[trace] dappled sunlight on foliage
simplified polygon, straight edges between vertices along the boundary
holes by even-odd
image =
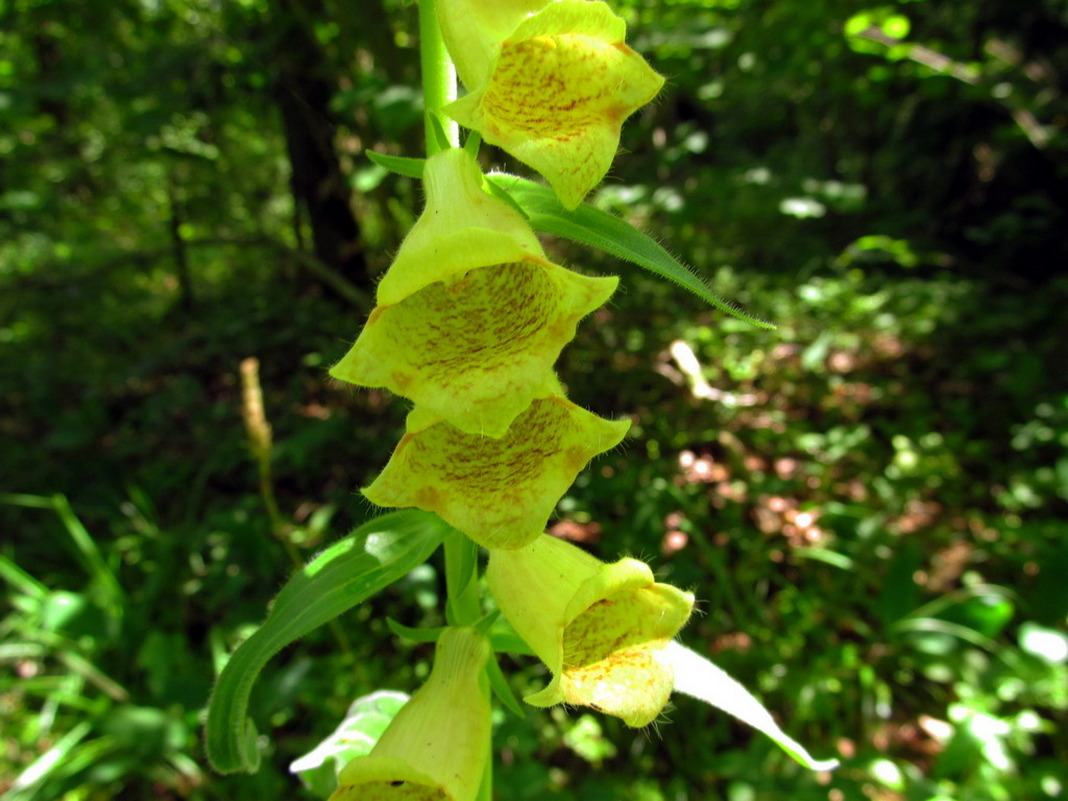
[[[556,366],[571,401],[601,418],[632,421],[623,444],[596,459],[557,504],[547,530],[603,558],[620,553],[656,561],[657,579],[695,593],[698,608],[682,638],[750,686],[796,736],[843,761],[838,771],[810,774],[727,716],[680,701],[661,715],[681,737],[629,730],[619,721],[559,707],[495,720],[500,798],[662,801],[786,798],[808,801],[1064,798],[1068,741],[1068,363],[1065,88],[1067,18],[1053,1],[999,9],[978,4],[624,0],[610,3],[636,33],[631,43],[668,77],[663,97],[630,120],[608,179],[588,200],[633,222],[707,277],[713,291],[778,327],[769,332],[727,316],[617,260],[544,237],[549,260],[591,276],[622,275],[610,304],[592,313]],[[415,10],[399,0],[350,4],[156,2],[106,4],[92,14],[67,0],[13,1],[0,11],[0,346],[0,791],[15,801],[310,798],[282,768],[336,728],[352,699],[379,687],[411,689],[429,674],[432,649],[395,638],[385,618],[413,628],[444,626],[445,567],[437,557],[277,657],[264,671],[252,711],[260,731],[272,731],[263,769],[253,776],[214,776],[197,741],[215,670],[260,622],[285,576],[377,511],[356,492],[385,466],[404,428],[406,404],[383,389],[356,390],[328,377],[373,305],[375,284],[416,217],[421,188],[367,160],[366,151],[413,152],[420,139]],[[240,363],[258,359],[264,417],[271,428],[272,521],[242,421]],[[518,697],[547,684],[543,666],[505,659]],[[483,147],[483,167],[515,167],[507,153]]]

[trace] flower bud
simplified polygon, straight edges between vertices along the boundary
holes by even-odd
[[[668,701],[674,685],[674,671],[661,652],[687,620],[693,608],[693,595],[655,581],[649,566],[629,557],[608,565],[565,541],[544,535],[519,550],[491,550],[487,575],[489,586],[503,614],[554,675],[546,688],[523,699],[534,706],[548,706],[558,703],[584,705],[621,718],[630,726],[639,727],[654,721]]]
[[[499,438],[553,377],[552,367],[564,345],[573,338],[578,321],[607,300],[619,282],[616,277],[594,278],[582,276],[547,261],[529,226],[511,207],[482,191],[477,163],[465,151],[453,149],[437,154],[426,163],[427,206],[380,285],[377,306],[353,347],[330,372],[334,377],[364,386],[386,387],[467,433]]]
[[[554,393],[534,400],[514,421],[502,438],[492,439],[465,433],[418,407],[408,416],[406,432],[383,472],[362,492],[379,506],[397,507],[414,506],[433,512],[487,548],[518,548],[540,537],[558,501],[591,458],[619,444],[631,424],[627,420],[608,421],[580,408],[563,397],[556,384]]]
[[[553,3],[505,2],[502,8],[489,11],[485,0],[439,0],[439,13],[446,42],[470,93],[445,107],[443,111],[464,126],[480,132],[485,141],[497,145],[547,178],[565,208],[575,208],[606,174],[618,148],[622,121],[654,98],[665,82],[642,58],[625,44],[626,24],[603,2],[584,0],[561,0]],[[494,48],[494,37],[503,37],[498,44]]]
[[[426,682],[399,711],[370,753],[349,762],[339,774],[339,786],[328,801],[473,801],[477,796],[489,752],[491,725],[489,694],[481,685],[480,677],[491,652],[487,641],[472,628],[448,628],[442,633],[437,645],[433,669]]]

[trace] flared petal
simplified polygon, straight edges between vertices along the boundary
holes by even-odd
[[[439,25],[461,81],[468,89],[480,86],[488,78],[501,44],[524,19],[548,5],[553,0],[437,0],[436,7]]]
[[[487,548],[518,548],[541,536],[550,515],[579,472],[596,455],[618,445],[629,428],[629,420],[607,421],[556,395],[534,400],[515,420],[503,437],[496,439],[467,434],[417,407],[408,418],[407,431],[383,472],[362,492],[376,505],[391,507],[415,506],[435,513]]]
[[[485,79],[443,110],[463,126],[479,131],[486,141],[499,146],[546,177],[565,208],[575,208],[590,190],[602,180],[615,157],[623,120],[655,97],[664,81],[640,56],[624,44],[626,25],[605,3],[585,0],[560,0],[523,19],[501,45]]]
[[[615,277],[589,278],[533,257],[528,260],[475,269],[453,284],[434,283],[393,306],[378,306],[354,345],[331,372],[334,377],[365,386],[384,387],[415,402],[467,434],[499,437],[553,378],[552,367],[564,346],[573,338],[579,320],[605,302],[619,283]]]
[[[426,682],[401,709],[370,753],[349,762],[340,772],[338,788],[328,801],[473,801],[477,796],[489,752],[491,725],[489,697],[479,678],[491,652],[487,641],[471,628],[449,628],[443,632],[438,642],[433,669]]]
[[[467,433],[500,438],[517,415],[553,380],[552,367],[564,346],[574,337],[578,321],[609,299],[619,282],[615,277],[588,278],[547,261],[531,229],[516,211],[481,190],[481,173],[470,155],[455,149],[434,155],[426,164],[427,207],[378,288],[378,304],[351,350],[329,371],[333,377],[363,386],[384,387],[415,402]]]
[[[519,550],[492,550],[487,571],[488,584],[503,614],[554,675],[548,687],[524,699],[533,705],[542,706],[564,703],[587,706],[623,719],[630,726],[641,727],[655,720],[668,701],[674,685],[673,668],[662,657],[662,650],[689,618],[694,600],[691,594],[655,581],[649,566],[631,558],[607,565],[567,542],[544,535]]]

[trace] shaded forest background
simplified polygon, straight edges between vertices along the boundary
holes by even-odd
[[[622,291],[586,324],[559,364],[573,400],[603,415],[631,415],[635,424],[623,448],[596,461],[560,504],[553,530],[610,559],[623,551],[651,558],[667,581],[692,588],[704,603],[683,637],[759,694],[792,734],[844,766],[832,775],[806,774],[763,738],[681,697],[664,725],[641,733],[578,710],[537,711],[498,723],[500,799],[1020,799],[1065,797],[1068,710],[1068,322],[1068,179],[1068,4],[1064,0],[976,3],[744,0],[620,0],[633,44],[669,81],[661,99],[628,122],[618,163],[591,201],[637,222],[709,278],[720,293],[779,326],[769,333],[728,318],[616,261],[558,241],[549,245],[558,260],[591,273],[623,273]],[[428,649],[392,638],[385,615],[411,626],[440,625],[440,566],[431,563],[342,620],[342,643],[326,629],[279,656],[266,670],[254,704],[266,764],[256,776],[213,776],[198,744],[200,717],[219,661],[256,624],[292,567],[280,536],[306,558],[375,512],[353,491],[385,464],[403,421],[404,403],[330,382],[325,370],[344,353],[371,307],[374,285],[421,206],[418,186],[372,165],[366,150],[417,156],[422,138],[415,5],[387,0],[122,0],[89,6],[72,0],[3,0],[0,7],[0,387],[0,791],[7,800],[309,798],[286,766],[331,731],[352,699],[381,687],[412,691],[427,668]],[[257,357],[275,440],[274,487],[285,525],[271,526],[242,428],[238,365]],[[540,667],[515,661],[516,692],[540,686]],[[485,166],[523,171],[499,152],[484,147]]]

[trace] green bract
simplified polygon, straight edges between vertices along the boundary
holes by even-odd
[[[479,679],[491,652],[487,641],[472,628],[449,628],[442,633],[437,646],[434,665],[426,682],[397,714],[369,755],[354,759],[340,771],[338,788],[328,801],[472,801],[476,798],[488,755],[491,727],[490,700]]]
[[[468,434],[416,407],[407,420],[407,431],[383,472],[362,492],[377,505],[396,507],[414,506],[434,512],[487,548],[518,548],[540,536],[559,499],[592,457],[619,444],[629,428],[629,421],[607,421],[580,408],[556,392],[534,400],[518,417],[500,440]]]
[[[562,0],[552,3],[506,2],[498,6],[474,0],[439,0],[439,13],[446,42],[470,93],[445,107],[445,113],[538,171],[549,181],[565,208],[573,209],[606,174],[618,148],[621,125],[625,119],[656,96],[665,81],[636,53],[625,45],[626,24],[605,3],[582,0]]]
[[[694,601],[692,594],[656,582],[648,565],[631,558],[607,565],[575,546],[545,534],[520,550],[492,550],[487,573],[489,586],[503,614],[554,675],[548,687],[523,699],[536,707],[563,703],[583,705],[620,717],[630,726],[640,727],[653,722],[665,706],[674,687],[674,673],[669,663],[661,658],[661,652],[690,616]]]

